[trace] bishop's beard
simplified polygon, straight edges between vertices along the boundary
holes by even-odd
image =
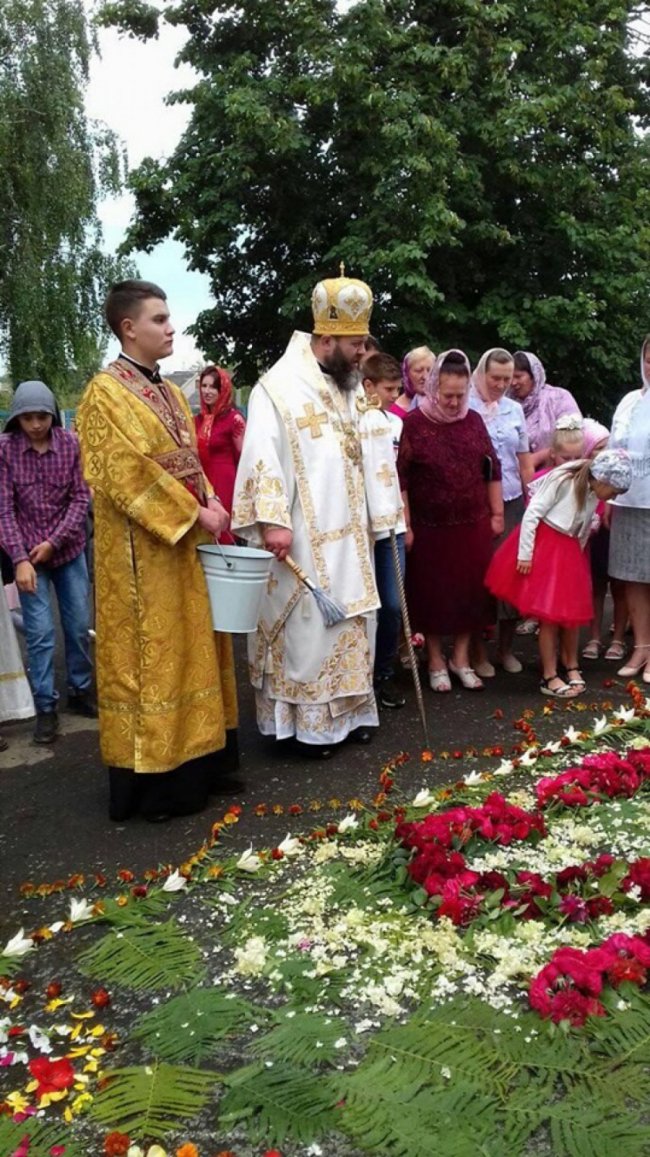
[[[350,365],[338,346],[335,346],[331,354],[322,363],[327,373],[331,376],[338,388],[345,392],[353,392],[359,385],[362,378],[358,369]]]

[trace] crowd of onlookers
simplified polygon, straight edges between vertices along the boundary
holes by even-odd
[[[644,341],[641,357],[642,387],[624,395],[608,428],[582,413],[571,393],[547,382],[542,360],[531,352],[488,349],[474,369],[460,349],[435,355],[426,345],[411,350],[400,364],[370,339],[359,370],[363,386],[390,424],[405,512],[405,528],[396,541],[413,631],[424,638],[430,687],[437,694],[450,691],[454,678],[467,690],[480,690],[499,666],[514,676],[523,669],[517,650],[517,634],[538,633],[544,693],[567,699],[585,689],[581,661],[603,657],[621,663],[626,657],[625,631],[631,624],[634,648],[618,673],[650,680],[650,340]],[[5,589],[22,613],[31,682],[25,678],[6,600],[0,590],[0,721],[36,715],[35,741],[49,744],[56,736],[58,696],[54,684],[54,624],[50,593],[57,594],[64,634],[69,708],[87,715],[97,714],[92,689],[86,528],[90,493],[82,477],[76,435],[61,428],[55,398],[43,383],[27,382],[16,391],[0,445],[0,531]],[[226,370],[210,364],[199,376],[200,412],[195,419],[200,461],[214,490],[229,513],[246,423],[234,404],[232,382]],[[401,631],[400,599],[392,545],[388,533],[375,543],[376,578],[381,601],[376,634],[375,687],[383,707],[401,707],[405,697],[394,677]],[[614,602],[612,635],[603,638],[603,611],[608,586]]]
[[[542,360],[531,352],[488,349],[473,371],[463,351],[453,349],[436,356],[427,346],[410,350],[401,363],[373,349],[364,359],[362,373],[366,392],[377,395],[394,427],[398,471],[405,505],[405,584],[412,628],[424,636],[430,687],[436,694],[450,691],[454,677],[468,690],[481,690],[498,665],[515,676],[523,667],[516,653],[517,633],[538,633],[543,693],[568,699],[585,688],[580,659],[624,660],[626,625],[632,624],[634,648],[620,675],[650,677],[650,343],[644,341],[641,358],[642,387],[625,395],[614,414],[611,430],[583,414],[571,393],[547,382]],[[382,601],[375,672],[379,700],[386,707],[402,705],[404,698],[391,676],[398,619],[393,579],[377,555],[377,575]],[[614,600],[613,635],[603,639],[603,611],[608,584]],[[381,621],[389,616],[393,624],[389,654],[384,645]],[[495,634],[495,650],[491,657],[485,640]],[[587,630],[579,657],[579,628]]]

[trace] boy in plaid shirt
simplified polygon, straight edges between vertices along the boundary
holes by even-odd
[[[58,731],[57,700],[54,679],[55,626],[50,601],[51,586],[56,592],[65,643],[69,710],[94,718],[97,712],[92,693],[92,669],[88,642],[90,591],[85,552],[85,524],[90,494],[81,474],[79,446],[75,435],[62,429],[54,395],[41,381],[23,382],[16,390],[0,447],[0,544],[12,560],[22,608],[30,677],[37,713],[34,742],[51,743]]]

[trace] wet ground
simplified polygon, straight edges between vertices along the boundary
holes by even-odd
[[[19,894],[20,883],[50,881],[77,873],[104,872],[112,877],[121,866],[138,873],[162,863],[179,863],[200,845],[213,823],[232,802],[243,804],[239,822],[228,834],[237,847],[274,845],[290,828],[294,833],[315,826],[327,813],[329,799],[371,801],[378,789],[378,775],[383,765],[400,750],[413,757],[399,772],[400,786],[411,793],[426,784],[458,779],[463,765],[453,754],[473,746],[480,752],[488,745],[502,745],[507,755],[521,737],[512,725],[527,708],[535,711],[534,725],[547,734],[556,734],[573,719],[561,709],[560,720],[541,716],[550,701],[539,695],[534,639],[520,639],[516,649],[527,664],[522,674],[514,676],[498,671],[481,694],[454,688],[451,694],[436,695],[424,686],[431,743],[437,758],[422,764],[423,737],[409,671],[400,675],[407,699],[405,708],[381,712],[381,725],[369,747],[345,744],[331,761],[319,764],[287,753],[259,735],[255,726],[253,699],[246,677],[241,638],[237,643],[241,717],[240,734],[242,773],[248,786],[241,799],[215,797],[206,813],[156,826],[136,819],[120,825],[108,821],[105,773],[99,757],[97,724],[61,712],[62,733],[51,748],[36,747],[31,743],[32,723],[24,722],[2,728],[11,748],[0,756],[0,933],[12,934],[21,923],[33,924],[34,914]],[[624,697],[624,681],[614,679],[617,665],[600,660],[583,664],[589,685],[580,705],[588,704],[589,720],[605,699],[620,703]],[[259,817],[254,809],[262,803],[281,806],[284,814]],[[308,809],[315,800],[323,804],[322,812],[312,814]],[[291,805],[301,805],[303,815],[286,814]],[[63,674],[59,672],[60,687],[64,690]]]

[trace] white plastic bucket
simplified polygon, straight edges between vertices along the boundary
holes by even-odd
[[[210,602],[213,630],[229,633],[248,633],[257,629],[262,599],[266,588],[270,566],[274,556],[270,552],[254,548],[216,545],[199,545],[197,548],[206,579]]]

